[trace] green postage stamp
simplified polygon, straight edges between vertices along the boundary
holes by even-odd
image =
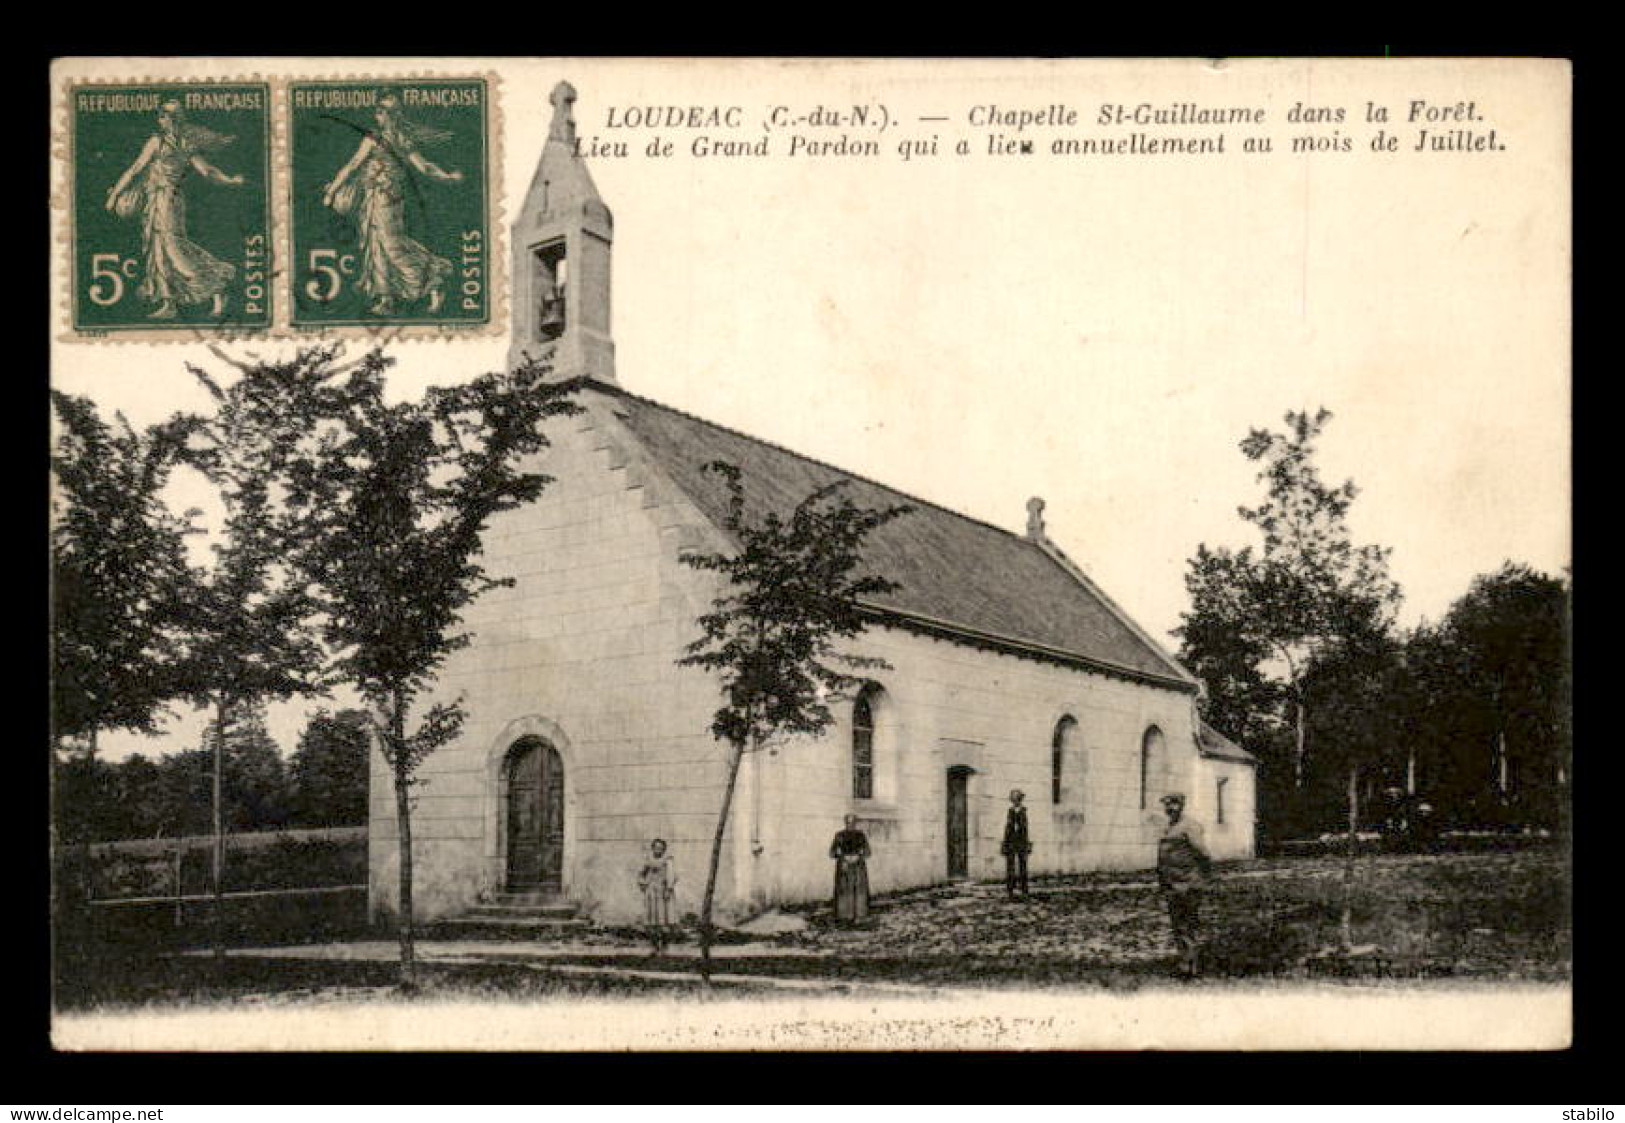
[[[85,334],[218,330],[262,331],[272,326],[270,92],[266,83],[243,82],[148,85],[87,85],[70,88],[71,170],[71,312],[74,329]]]
[[[440,330],[484,329],[493,322],[493,220],[489,195],[491,134],[490,89],[485,77],[290,82],[286,92],[289,116],[289,262],[291,326],[307,330],[353,327],[376,330],[421,325]]]

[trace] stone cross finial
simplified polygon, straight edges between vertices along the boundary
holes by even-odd
[[[572,107],[578,95],[575,89],[568,81],[561,81],[555,86],[549,98],[554,110],[549,137],[573,145],[576,138]]]
[[[1043,516],[1045,501],[1039,497],[1033,497],[1028,500],[1026,505],[1028,514],[1027,529],[1027,537],[1035,541],[1043,539],[1045,535],[1045,526]]]

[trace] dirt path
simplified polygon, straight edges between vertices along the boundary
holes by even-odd
[[[454,966],[507,966],[578,978],[619,979],[696,986],[702,983],[695,966],[675,970],[663,964],[698,964],[699,948],[685,945],[671,947],[663,957],[651,957],[646,949],[564,941],[555,943],[516,941],[425,941],[419,941],[415,948],[421,963]],[[771,974],[712,971],[712,984],[798,992],[847,993],[862,990],[888,994],[922,996],[944,995],[947,988],[922,984],[820,977],[778,977]],[[235,949],[226,954],[234,960],[280,960],[305,962],[393,963],[399,958],[399,944],[385,940],[297,946]],[[758,943],[713,948],[712,959],[721,962],[749,959],[755,967],[767,960],[830,958],[832,951]],[[582,958],[623,960],[643,964],[635,967],[569,961]],[[202,950],[185,953],[188,958],[209,958],[213,952]]]

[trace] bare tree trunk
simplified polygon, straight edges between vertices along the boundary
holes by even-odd
[[[75,877],[77,883],[72,889],[78,896],[78,906],[88,918],[92,907],[90,903],[95,897],[95,866],[93,846],[90,832],[87,828],[82,835],[79,867]],[[93,766],[98,750],[98,730],[92,727],[87,736],[87,749],[88,759]],[[52,756],[53,771],[57,767],[56,755],[53,751]],[[53,831],[55,827],[55,816],[53,816]],[[58,798],[60,807],[60,794]]]
[[[1294,770],[1294,784],[1297,791],[1301,792],[1304,786],[1305,772],[1306,740],[1307,733],[1305,708],[1301,696],[1294,698],[1295,723]]]
[[[95,897],[95,870],[91,834],[87,831],[84,836],[83,845],[83,900],[87,903]],[[99,746],[99,730],[93,728],[88,734],[88,760],[94,764]]]
[[[397,836],[399,877],[398,930],[400,945],[400,988],[409,993],[416,989],[414,921],[412,840],[410,818],[410,796],[411,776],[407,769],[407,759],[404,742],[404,700],[397,694],[389,717],[391,746],[397,813]]]
[[[55,730],[48,751],[50,763],[50,798],[49,813],[51,904],[52,918],[51,933],[52,951],[59,963],[91,945],[80,938],[92,923],[92,901],[94,897],[94,854],[89,830],[75,840],[66,820],[71,801],[63,790],[64,777],[62,757],[69,752],[66,739]],[[87,734],[89,757],[94,762],[96,749],[96,731],[93,727]]]
[[[225,859],[223,827],[223,779],[224,743],[228,706],[225,699],[217,701],[213,753],[212,808],[212,841],[211,872],[212,888],[211,933],[214,959],[221,964],[224,959],[223,912],[223,875]]]
[[[64,904],[68,894],[70,879],[79,875],[73,873],[70,862],[63,852],[61,822],[64,804],[61,789],[61,764],[59,757],[62,751],[62,737],[54,730],[49,750],[49,817],[48,826],[53,930],[53,942],[59,937],[65,917]]]
[[[730,743],[726,786],[712,846],[707,879],[700,917],[700,968],[702,977],[709,985],[710,973],[710,953],[713,934],[712,916],[716,884],[723,842],[744,750],[742,742]]]
[[[1492,750],[1491,773],[1490,781],[1497,805],[1504,807],[1506,801],[1505,716],[1502,706],[1503,687],[1499,679],[1495,682],[1492,692],[1495,720],[1495,738]]]
[[[1507,750],[1505,729],[1501,728],[1497,734],[1496,763],[1496,782],[1498,792],[1503,802],[1507,801],[1509,794],[1509,766]]]
[[[1359,812],[1358,780],[1359,774],[1358,763],[1350,761],[1347,785],[1347,808],[1348,814],[1340,925],[1343,947],[1346,952],[1353,946],[1352,906]]]

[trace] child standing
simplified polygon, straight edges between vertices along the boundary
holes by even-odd
[[[646,922],[649,926],[654,956],[662,955],[669,940],[669,931],[672,925],[672,905],[677,877],[672,859],[667,854],[667,842],[657,837],[650,844],[649,853],[638,875],[638,884],[644,896]]]

